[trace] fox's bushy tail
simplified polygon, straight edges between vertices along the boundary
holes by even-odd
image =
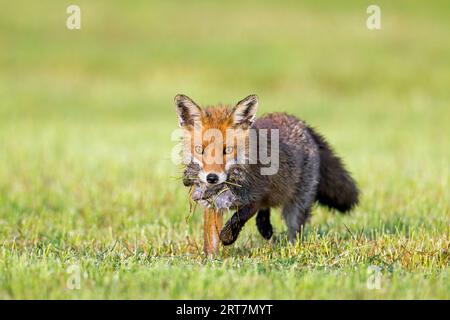
[[[320,159],[320,175],[316,200],[321,204],[344,213],[350,211],[358,203],[359,191],[355,182],[348,171],[345,168],[340,158],[336,156],[327,141],[319,134],[309,127],[309,130],[319,149]]]

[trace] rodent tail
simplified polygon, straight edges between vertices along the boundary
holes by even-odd
[[[350,174],[345,168],[340,158],[334,154],[333,150],[323,136],[314,131],[311,127],[307,127],[310,133],[317,144],[319,149],[320,159],[320,175],[316,199],[320,204],[339,211],[343,213],[350,211],[354,206],[358,204],[359,191],[357,186]]]

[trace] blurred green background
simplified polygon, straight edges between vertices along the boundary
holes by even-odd
[[[449,298],[449,227],[450,11],[450,1],[376,1],[381,8],[381,30],[368,30],[366,25],[368,1],[132,1],[53,1],[18,1],[1,3],[0,21],[0,298]],[[234,103],[253,92],[260,96],[260,112],[286,111],[301,117],[325,135],[344,159],[362,189],[362,203],[351,216],[337,216],[317,207],[303,244],[291,245],[284,242],[284,226],[278,214],[274,215],[279,241],[263,242],[251,222],[233,248],[224,251],[219,259],[207,262],[200,253],[202,216],[199,209],[186,224],[188,210],[187,191],[177,179],[182,170],[171,162],[171,151],[175,143],[169,135],[178,126],[172,99],[176,93],[185,93],[201,104]],[[367,267],[373,265],[381,267],[384,281],[381,290],[366,289]],[[81,30],[68,30],[65,24],[70,3],[81,7]],[[67,290],[68,266],[78,264],[83,272],[80,290]]]

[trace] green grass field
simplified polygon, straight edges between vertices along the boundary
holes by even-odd
[[[450,299],[450,200],[449,192],[450,126],[450,1],[376,1],[381,8],[382,30],[367,30],[367,1],[275,2],[271,3],[232,1],[185,2],[114,1],[47,1],[5,1],[0,13],[0,299],[156,298],[211,299],[221,298],[328,299],[412,299]],[[294,245],[286,243],[286,230],[278,211],[273,215],[276,235],[269,243],[261,239],[253,221],[249,222],[237,242],[212,261],[202,255],[202,213],[200,208],[186,221],[189,210],[187,190],[178,179],[182,170],[170,161],[173,145],[170,134],[178,126],[172,99],[176,93],[186,93],[201,104],[234,103],[252,92],[260,95],[260,112],[288,111],[309,122],[329,139],[354,175],[362,191],[361,203],[351,215],[341,216],[316,206],[302,241]],[[81,7],[82,30],[68,30],[65,25],[67,5],[74,3]]]

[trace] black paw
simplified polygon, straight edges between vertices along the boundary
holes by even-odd
[[[257,228],[259,232],[264,239],[268,240],[272,237],[273,233],[273,228],[270,221],[270,210],[268,209],[263,209],[259,210],[256,218],[256,222]]]
[[[222,229],[220,233],[219,237],[223,245],[230,245],[234,243],[237,239],[242,228],[242,226],[236,216],[235,214],[225,225]]]

